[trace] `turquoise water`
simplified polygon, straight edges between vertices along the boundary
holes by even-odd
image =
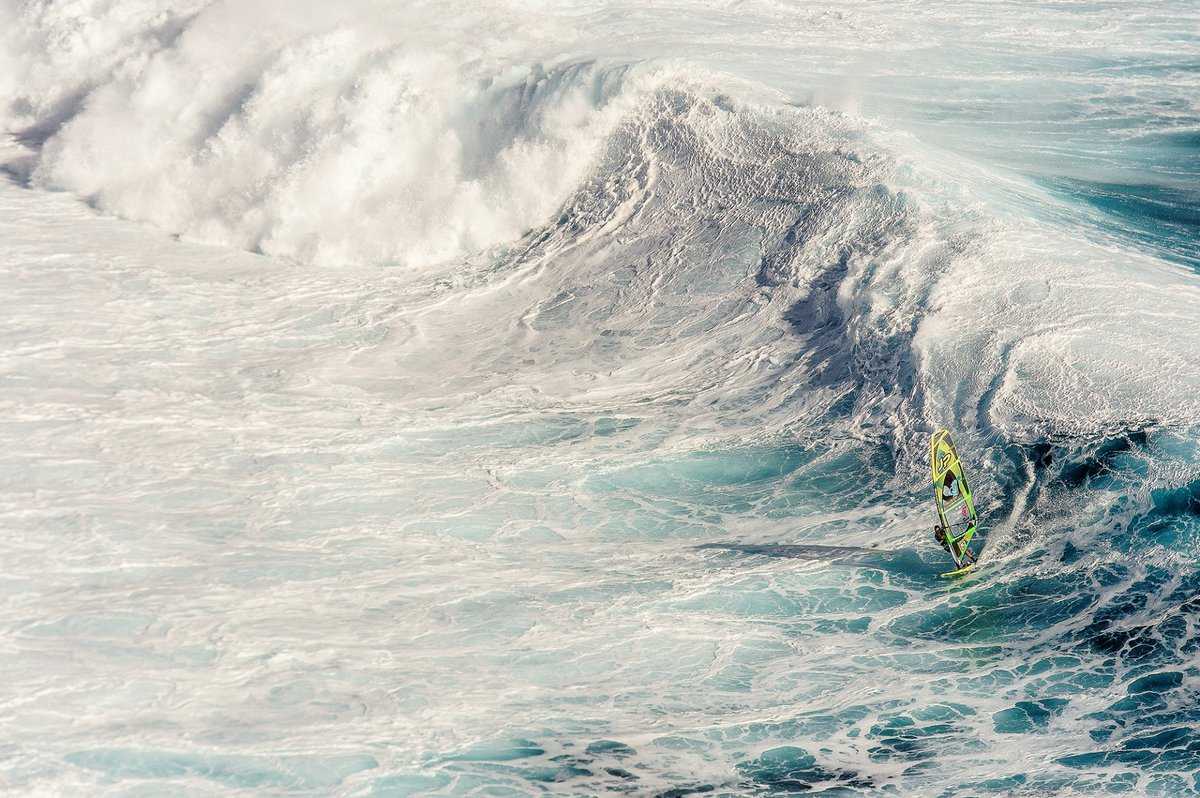
[[[535,8],[369,3],[224,5],[143,2],[92,10],[42,3],[3,11],[4,184],[0,188],[0,402],[0,514],[8,539],[0,583],[0,793],[103,796],[737,795],[1196,795],[1200,500],[1197,200],[1196,12],[1185,4],[834,5],[553,3]],[[933,538],[928,436],[951,429],[980,508],[980,568],[956,581]]]

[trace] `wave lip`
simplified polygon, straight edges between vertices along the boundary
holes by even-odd
[[[107,88],[45,144],[33,182],[84,194],[103,210],[152,222],[197,241],[224,244],[323,265],[351,262],[393,262],[415,266],[463,255],[517,236],[551,212],[587,169],[600,122],[587,80],[573,83],[584,69],[571,65],[549,75],[536,66],[521,83],[464,96],[445,77],[450,65],[433,56],[414,56],[398,47],[360,53],[353,35],[341,32],[282,49],[248,85],[223,86],[204,101],[192,95],[179,107],[163,109],[163,98],[140,81]],[[158,78],[171,97],[185,78],[186,70]]]
[[[526,36],[555,26],[496,14],[455,15],[456,25],[436,26],[437,6],[384,10],[373,5],[297,9],[275,2],[240,11],[219,3],[139,15],[114,9],[95,24],[112,38],[61,44],[73,21],[26,12],[9,47],[23,63],[27,85],[5,87],[9,102],[8,122],[36,152],[33,165],[10,165],[36,186],[78,193],[106,212],[147,221],[195,241],[222,244],[321,265],[389,262],[416,266],[469,254],[519,236],[549,215],[588,170],[594,150],[611,124],[603,109],[620,92],[620,70],[606,72],[587,61],[568,61],[550,51],[548,66],[498,44],[518,26]],[[57,68],[63,71],[58,82],[35,79]]]

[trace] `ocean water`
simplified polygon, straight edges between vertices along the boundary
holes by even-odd
[[[39,796],[939,796],[1200,795],[1200,21],[1195,3],[1018,2],[497,2],[34,0],[0,5],[0,312],[0,794]],[[981,510],[981,568],[953,582],[933,537],[928,435],[952,430]]]

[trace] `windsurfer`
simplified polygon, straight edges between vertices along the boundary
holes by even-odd
[[[947,529],[943,526],[939,524],[935,524],[934,529],[934,535],[935,539],[943,548],[947,552],[953,554],[951,550],[947,535]]]

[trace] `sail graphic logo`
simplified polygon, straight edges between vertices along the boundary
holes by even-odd
[[[949,451],[944,450],[940,452],[939,461],[939,470],[943,470],[947,469],[952,455]]]

